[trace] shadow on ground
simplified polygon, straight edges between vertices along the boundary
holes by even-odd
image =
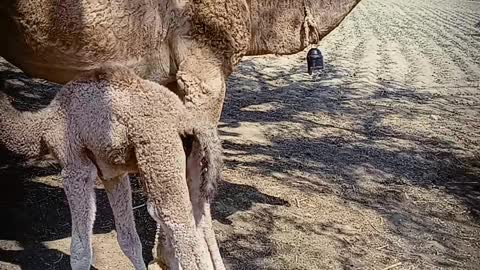
[[[463,118],[463,110],[478,108],[478,104],[468,103],[464,106],[453,101],[466,100],[470,98],[452,94],[448,96],[434,94],[390,80],[379,78],[374,82],[362,82],[355,74],[328,64],[324,73],[310,78],[304,74],[307,66],[281,67],[263,66],[254,60],[244,60],[238,72],[230,78],[222,119],[221,134],[230,138],[240,137],[233,130],[246,123],[284,131],[268,137],[268,143],[259,144],[238,142],[234,139],[226,139],[223,146],[228,152],[226,166],[231,169],[248,170],[252,173],[274,178],[276,182],[288,188],[296,189],[308,194],[333,194],[346,201],[377,212],[386,220],[390,230],[397,236],[413,243],[418,237],[432,239],[452,252],[445,251],[448,259],[455,262],[469,259],[453,254],[459,250],[458,241],[467,240],[475,245],[475,238],[448,231],[448,224],[444,229],[432,220],[439,219],[446,223],[464,223],[464,213],[450,216],[442,216],[442,206],[433,201],[427,203],[407,196],[405,190],[409,187],[418,187],[436,192],[449,194],[460,201],[468,210],[467,216],[478,226],[480,219],[480,160],[477,155],[469,156],[458,154],[468,148],[471,137],[478,133],[466,134],[447,121],[469,122],[468,117]],[[325,228],[301,225],[302,221],[274,215],[266,210],[257,215],[250,221],[263,229],[258,232],[254,239],[267,248],[262,250],[246,249],[236,234],[224,242],[234,260],[240,263],[233,269],[263,269],[258,262],[271,256],[275,249],[267,236],[272,220],[282,223],[292,223],[314,234],[321,234]],[[383,123],[389,117],[395,117],[402,121],[413,121],[421,118],[430,119],[429,124],[441,126],[458,136],[459,143],[423,131],[393,129]],[[324,115],[328,118],[349,119],[355,123],[346,129],[341,122],[321,121],[308,115]],[[372,177],[379,176],[375,187],[365,188],[362,182],[366,176]],[[343,258],[346,269],[351,265],[350,253]],[[315,136],[321,129],[335,131],[321,136]],[[456,263],[436,261],[437,265],[452,266]],[[367,94],[361,92],[363,87],[375,88]],[[267,157],[249,161],[248,156]],[[252,262],[246,268],[240,262]],[[427,252],[428,247],[415,247]],[[247,257],[238,254],[252,254]],[[261,106],[265,111],[257,110]],[[275,177],[280,174],[287,177]]]
[[[57,165],[38,165],[26,164],[16,159],[14,163],[2,161],[0,171],[0,221],[0,240],[12,240],[17,242],[19,246],[11,250],[0,249],[0,262],[6,262],[19,265],[24,269],[69,269],[69,256],[60,251],[49,248],[42,243],[70,237],[71,233],[70,220],[70,214],[67,200],[61,186],[61,181],[58,175],[60,171]],[[227,217],[236,212],[247,210],[255,203],[262,203],[276,205],[283,205],[288,203],[282,200],[262,193],[252,187],[223,182],[219,187],[216,203],[213,210],[213,218],[225,224],[229,223]],[[151,251],[153,246],[155,230],[155,225],[149,216],[145,207],[134,210],[137,227],[144,249],[144,258],[147,263],[152,259]],[[94,229],[94,234],[103,234],[114,230],[114,221],[105,192],[101,189],[96,189],[97,211]],[[134,205],[142,205],[145,201],[137,181],[133,181],[134,189]],[[37,182],[39,178],[45,179],[47,177],[51,178],[53,185]],[[5,158],[5,151],[1,151],[2,155]]]
[[[247,58],[230,79],[222,120],[222,136],[237,137],[235,133],[224,129],[234,129],[245,123],[252,123],[264,126],[274,125],[281,133],[268,138],[268,144],[246,144],[227,139],[223,146],[228,151],[226,165],[229,169],[239,169],[274,178],[275,182],[289,189],[295,189],[307,194],[329,194],[378,213],[385,219],[390,230],[394,235],[413,242],[417,236],[411,232],[416,231],[446,247],[446,255],[453,260],[465,259],[455,255],[457,240],[466,237],[440,228],[431,220],[440,219],[444,222],[463,222],[459,216],[438,216],[442,211],[435,201],[421,205],[405,195],[404,189],[413,186],[449,194],[464,204],[469,210],[468,214],[478,226],[480,206],[479,160],[475,157],[467,157],[457,154],[463,150],[456,143],[431,134],[393,129],[383,123],[389,117],[397,117],[403,121],[413,121],[420,117],[440,117],[433,124],[449,127],[445,119],[454,118],[460,122],[465,121],[460,114],[464,107],[451,103],[451,98],[420,91],[397,82],[381,79],[364,84],[355,74],[328,64],[324,75],[304,76],[306,66],[281,67],[262,72],[262,66]],[[68,204],[61,188],[34,181],[35,177],[58,176],[58,167],[41,167],[26,165],[14,159],[6,158],[0,170],[1,219],[0,240],[17,240],[23,251],[0,250],[0,261],[21,265],[23,269],[68,269],[68,255],[47,248],[42,242],[70,237]],[[257,226],[254,231],[241,234],[231,233],[220,244],[225,260],[235,269],[271,269],[258,263],[275,255],[278,248],[270,237],[274,223],[289,224],[298,231],[338,238],[338,235],[329,233],[336,224],[311,223],[277,213],[267,206],[251,213],[248,222]],[[257,204],[272,206],[289,206],[288,201],[260,192],[256,187],[225,182],[221,184],[217,199],[213,206],[213,217],[227,227],[232,222],[227,218],[237,212],[245,212]],[[14,105],[21,110],[37,109],[48,105],[58,87],[37,80],[32,81],[13,71],[1,71],[0,80],[9,81],[6,92],[13,100]],[[141,208],[136,211],[137,226],[143,242],[145,260],[149,262],[155,228],[145,209]],[[106,233],[113,230],[113,219],[103,190],[97,190],[98,210],[94,233]],[[379,176],[375,188],[364,188],[363,178]],[[346,269],[355,264],[351,261],[352,254],[346,254],[341,259]],[[322,114],[338,121],[322,121],[308,115]],[[143,203],[144,199],[140,193],[135,193],[135,205]],[[268,111],[262,112],[250,108],[268,104]],[[249,156],[266,156],[264,160],[248,161]],[[342,118],[355,122],[347,127],[341,123]],[[360,89],[372,86],[376,88],[366,94]],[[245,243],[252,239],[256,241],[255,248]],[[460,138],[468,143],[469,133]],[[335,131],[317,136],[323,130]],[[279,173],[289,177],[276,177],[273,173]],[[37,257],[42,257],[43,264],[38,262]]]
[[[393,81],[380,80],[375,83],[376,90],[365,98],[354,92],[358,90],[354,76],[333,66],[328,66],[324,74],[312,79],[305,76],[301,79],[289,80],[293,75],[304,73],[306,67],[280,68],[273,72],[269,70],[268,75],[260,73],[261,67],[249,60],[242,62],[241,77],[232,76],[229,87],[239,90],[227,92],[221,128],[236,128],[242,123],[258,123],[263,125],[285,123],[299,124],[306,134],[324,128],[334,129],[356,135],[345,138],[340,135],[330,134],[321,138],[286,138],[282,136],[269,137],[271,145],[237,144],[228,140],[224,142],[225,149],[241,152],[230,156],[253,155],[269,156],[274,158],[267,161],[242,162],[237,160],[226,163],[231,168],[242,166],[253,168],[267,176],[271,175],[273,170],[286,173],[293,168],[312,173],[321,173],[328,176],[328,171],[334,171],[334,175],[341,174],[344,183],[355,185],[361,179],[356,179],[352,170],[358,165],[367,165],[373,169],[380,170],[398,181],[390,181],[386,184],[402,184],[417,185],[433,188],[442,188],[458,197],[472,210],[471,214],[477,218],[480,213],[479,182],[480,157],[463,158],[454,154],[461,148],[452,141],[435,136],[426,136],[420,132],[400,132],[382,124],[383,119],[391,115],[400,116],[402,121],[408,121],[420,117],[435,117],[438,125],[444,124],[437,117],[443,118],[461,117],[461,106],[452,103],[445,97],[428,93]],[[323,123],[317,120],[309,119],[301,116],[316,113],[340,116],[349,116],[357,121],[355,128],[344,128],[341,124]],[[283,183],[307,192],[322,192],[325,187],[318,183],[312,182],[307,185],[299,185],[293,181]],[[386,144],[392,141],[408,142],[415,147],[391,149],[381,148],[377,144]],[[265,113],[245,108],[263,104],[275,104],[274,108]],[[285,86],[268,85],[267,81],[282,82]],[[220,131],[222,135],[235,136],[232,132]],[[468,142],[468,133],[459,139]],[[477,108],[478,104],[466,104],[467,107]],[[328,83],[342,79],[342,84]],[[407,106],[389,106],[393,103]],[[452,95],[447,98],[458,98],[462,98]]]
[[[18,265],[25,269],[69,269],[69,255],[55,249],[50,249],[43,243],[45,242],[67,238],[71,236],[70,215],[67,200],[61,186],[61,181],[59,177],[60,170],[58,165],[41,162],[44,164],[29,164],[17,160],[16,162],[2,163],[0,171],[0,213],[0,240],[11,240],[16,241],[17,245],[6,250],[0,250],[0,261],[7,262]],[[105,192],[101,189],[96,189],[97,209],[94,234],[103,234],[114,230],[113,216]],[[137,229],[142,238],[145,260],[151,260],[149,252],[153,246],[153,238],[156,226],[146,218],[148,214],[141,210],[135,213],[137,220]],[[143,200],[137,192],[134,196],[136,204]],[[41,181],[45,179],[49,180],[47,184]],[[4,150],[1,154],[5,156]]]

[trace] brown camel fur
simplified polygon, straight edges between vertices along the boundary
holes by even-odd
[[[128,173],[139,173],[147,198],[147,210],[160,227],[160,241],[157,246],[157,261],[170,269],[198,270],[209,269],[224,269],[212,227],[209,204],[221,175],[222,163],[222,151],[216,128],[211,126],[207,120],[193,117],[175,94],[159,84],[142,79],[129,69],[115,66],[106,66],[86,73],[65,85],[47,108],[35,113],[20,113],[11,106],[5,96],[1,97],[0,116],[0,142],[9,150],[27,157],[36,157],[50,152],[62,166],[62,175],[71,213],[72,223],[71,262],[72,269],[90,269],[92,257],[91,236],[95,213],[94,182],[97,177],[103,181],[114,214],[119,245],[137,269],[146,269],[142,256],[142,247],[135,228]]]
[[[202,114],[213,123],[217,123],[220,117],[225,93],[225,81],[243,55],[276,54],[289,54],[298,52],[315,43],[335,28],[360,0],[154,0],[120,0],[114,1],[80,0],[1,0],[0,5],[0,35],[8,37],[4,42],[0,42],[0,55],[29,75],[60,83],[66,83],[80,73],[94,69],[106,62],[132,67],[139,76],[165,85],[178,94],[192,113]]]

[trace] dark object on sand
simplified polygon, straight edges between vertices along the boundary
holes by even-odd
[[[324,67],[323,57],[321,51],[317,48],[313,48],[308,51],[307,55],[308,73],[311,75],[315,69],[323,69]]]

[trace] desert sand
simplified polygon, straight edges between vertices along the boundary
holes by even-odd
[[[305,51],[295,55],[246,57],[230,78],[220,129],[226,154],[225,178],[214,205],[214,225],[227,268],[234,270],[279,269],[480,269],[480,1],[460,0],[363,0],[341,24],[318,44],[325,58],[325,70],[311,76],[307,74]],[[61,188],[58,165],[50,161],[23,164],[8,157],[0,169],[0,269],[69,269],[70,218],[66,199]],[[97,192],[98,210],[94,233],[95,269],[131,269],[131,265],[118,247],[112,217],[104,191],[100,185]],[[32,80],[4,61],[0,63],[0,78],[20,110],[34,110],[47,104],[59,87],[40,80]],[[154,225],[143,206],[144,200],[137,183],[133,181],[135,185],[135,209],[138,230],[144,243],[146,260],[151,259]]]

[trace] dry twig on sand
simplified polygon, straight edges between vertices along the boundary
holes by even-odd
[[[399,263],[396,263],[387,267],[386,267],[381,270],[387,270],[395,268],[403,264],[401,262],[397,262]]]

